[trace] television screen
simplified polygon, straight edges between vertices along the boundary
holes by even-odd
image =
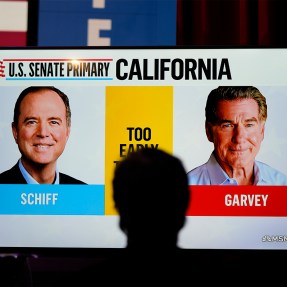
[[[208,162],[213,151],[215,139],[209,137],[205,124],[205,108],[208,95],[218,87],[256,87],[266,99],[268,114],[260,143],[248,142],[257,147],[256,161],[276,173],[274,181],[258,182],[252,178],[253,183],[227,185],[213,182],[190,183],[191,200],[186,217],[186,223],[179,236],[179,245],[185,249],[272,249],[281,250],[286,249],[287,235],[287,188],[284,183],[287,172],[287,141],[284,116],[287,103],[287,49],[225,48],[171,48],[167,47],[147,48],[98,48],[0,48],[0,142],[1,148],[0,173],[17,169],[18,175],[10,175],[10,182],[0,183],[0,248],[123,248],[127,242],[119,227],[119,220],[112,197],[112,179],[115,165],[130,152],[144,147],[159,148],[169,152],[181,159],[187,172]],[[43,116],[28,114],[38,104],[32,100],[26,104],[27,115],[14,107],[21,92],[43,86],[55,88],[68,96],[71,112],[71,124],[65,137],[59,139],[62,143],[62,149],[58,154],[57,166],[59,184],[45,183],[43,177],[37,181],[44,184],[33,184],[35,179],[19,160],[23,151],[29,153],[29,137],[34,126],[42,124]],[[45,132],[51,127],[43,124],[36,145],[26,161],[31,162],[44,150],[58,141],[55,135],[52,142],[45,141]],[[18,111],[18,118],[23,117],[23,130],[15,128],[15,115]],[[61,116],[46,120],[51,125],[60,126]],[[82,182],[61,182],[63,175]],[[58,107],[50,106],[50,100],[39,108],[47,107],[56,112]],[[245,124],[251,130],[254,123],[253,118]],[[225,128],[235,124],[224,118]],[[15,181],[19,174],[23,181]],[[247,133],[236,128],[238,133]],[[42,163],[37,164],[42,171]]]

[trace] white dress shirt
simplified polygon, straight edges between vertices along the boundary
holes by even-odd
[[[208,161],[204,164],[193,169],[187,173],[188,179],[190,185],[239,185],[235,178],[230,178],[218,163],[213,152]],[[273,168],[266,164],[259,161],[255,161],[254,167],[254,171],[255,175],[254,185],[287,185],[287,176],[281,172]]]

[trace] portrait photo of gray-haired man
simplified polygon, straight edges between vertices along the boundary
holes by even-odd
[[[207,99],[205,109],[205,131],[208,141],[213,143],[213,150],[207,162],[190,170],[188,173],[189,184],[198,185],[287,185],[287,176],[280,171],[263,162],[256,160],[258,154],[265,134],[265,126],[267,119],[267,104],[265,96],[261,93],[259,89],[253,86],[219,86],[210,92]]]

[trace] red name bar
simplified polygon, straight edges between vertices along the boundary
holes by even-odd
[[[199,186],[190,186],[191,195],[191,199],[187,213],[188,216],[282,216],[287,216],[287,186],[224,186],[203,185]]]

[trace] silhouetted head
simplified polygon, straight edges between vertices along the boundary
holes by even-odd
[[[113,182],[113,186],[115,206],[119,213],[120,217],[120,228],[127,234],[128,240],[128,246],[139,246],[143,245],[147,246],[164,247],[172,247],[176,246],[178,232],[183,227],[185,220],[185,216],[189,201],[189,190],[186,172],[181,161],[177,158],[166,152],[158,149],[145,148],[131,153],[116,166]]]

